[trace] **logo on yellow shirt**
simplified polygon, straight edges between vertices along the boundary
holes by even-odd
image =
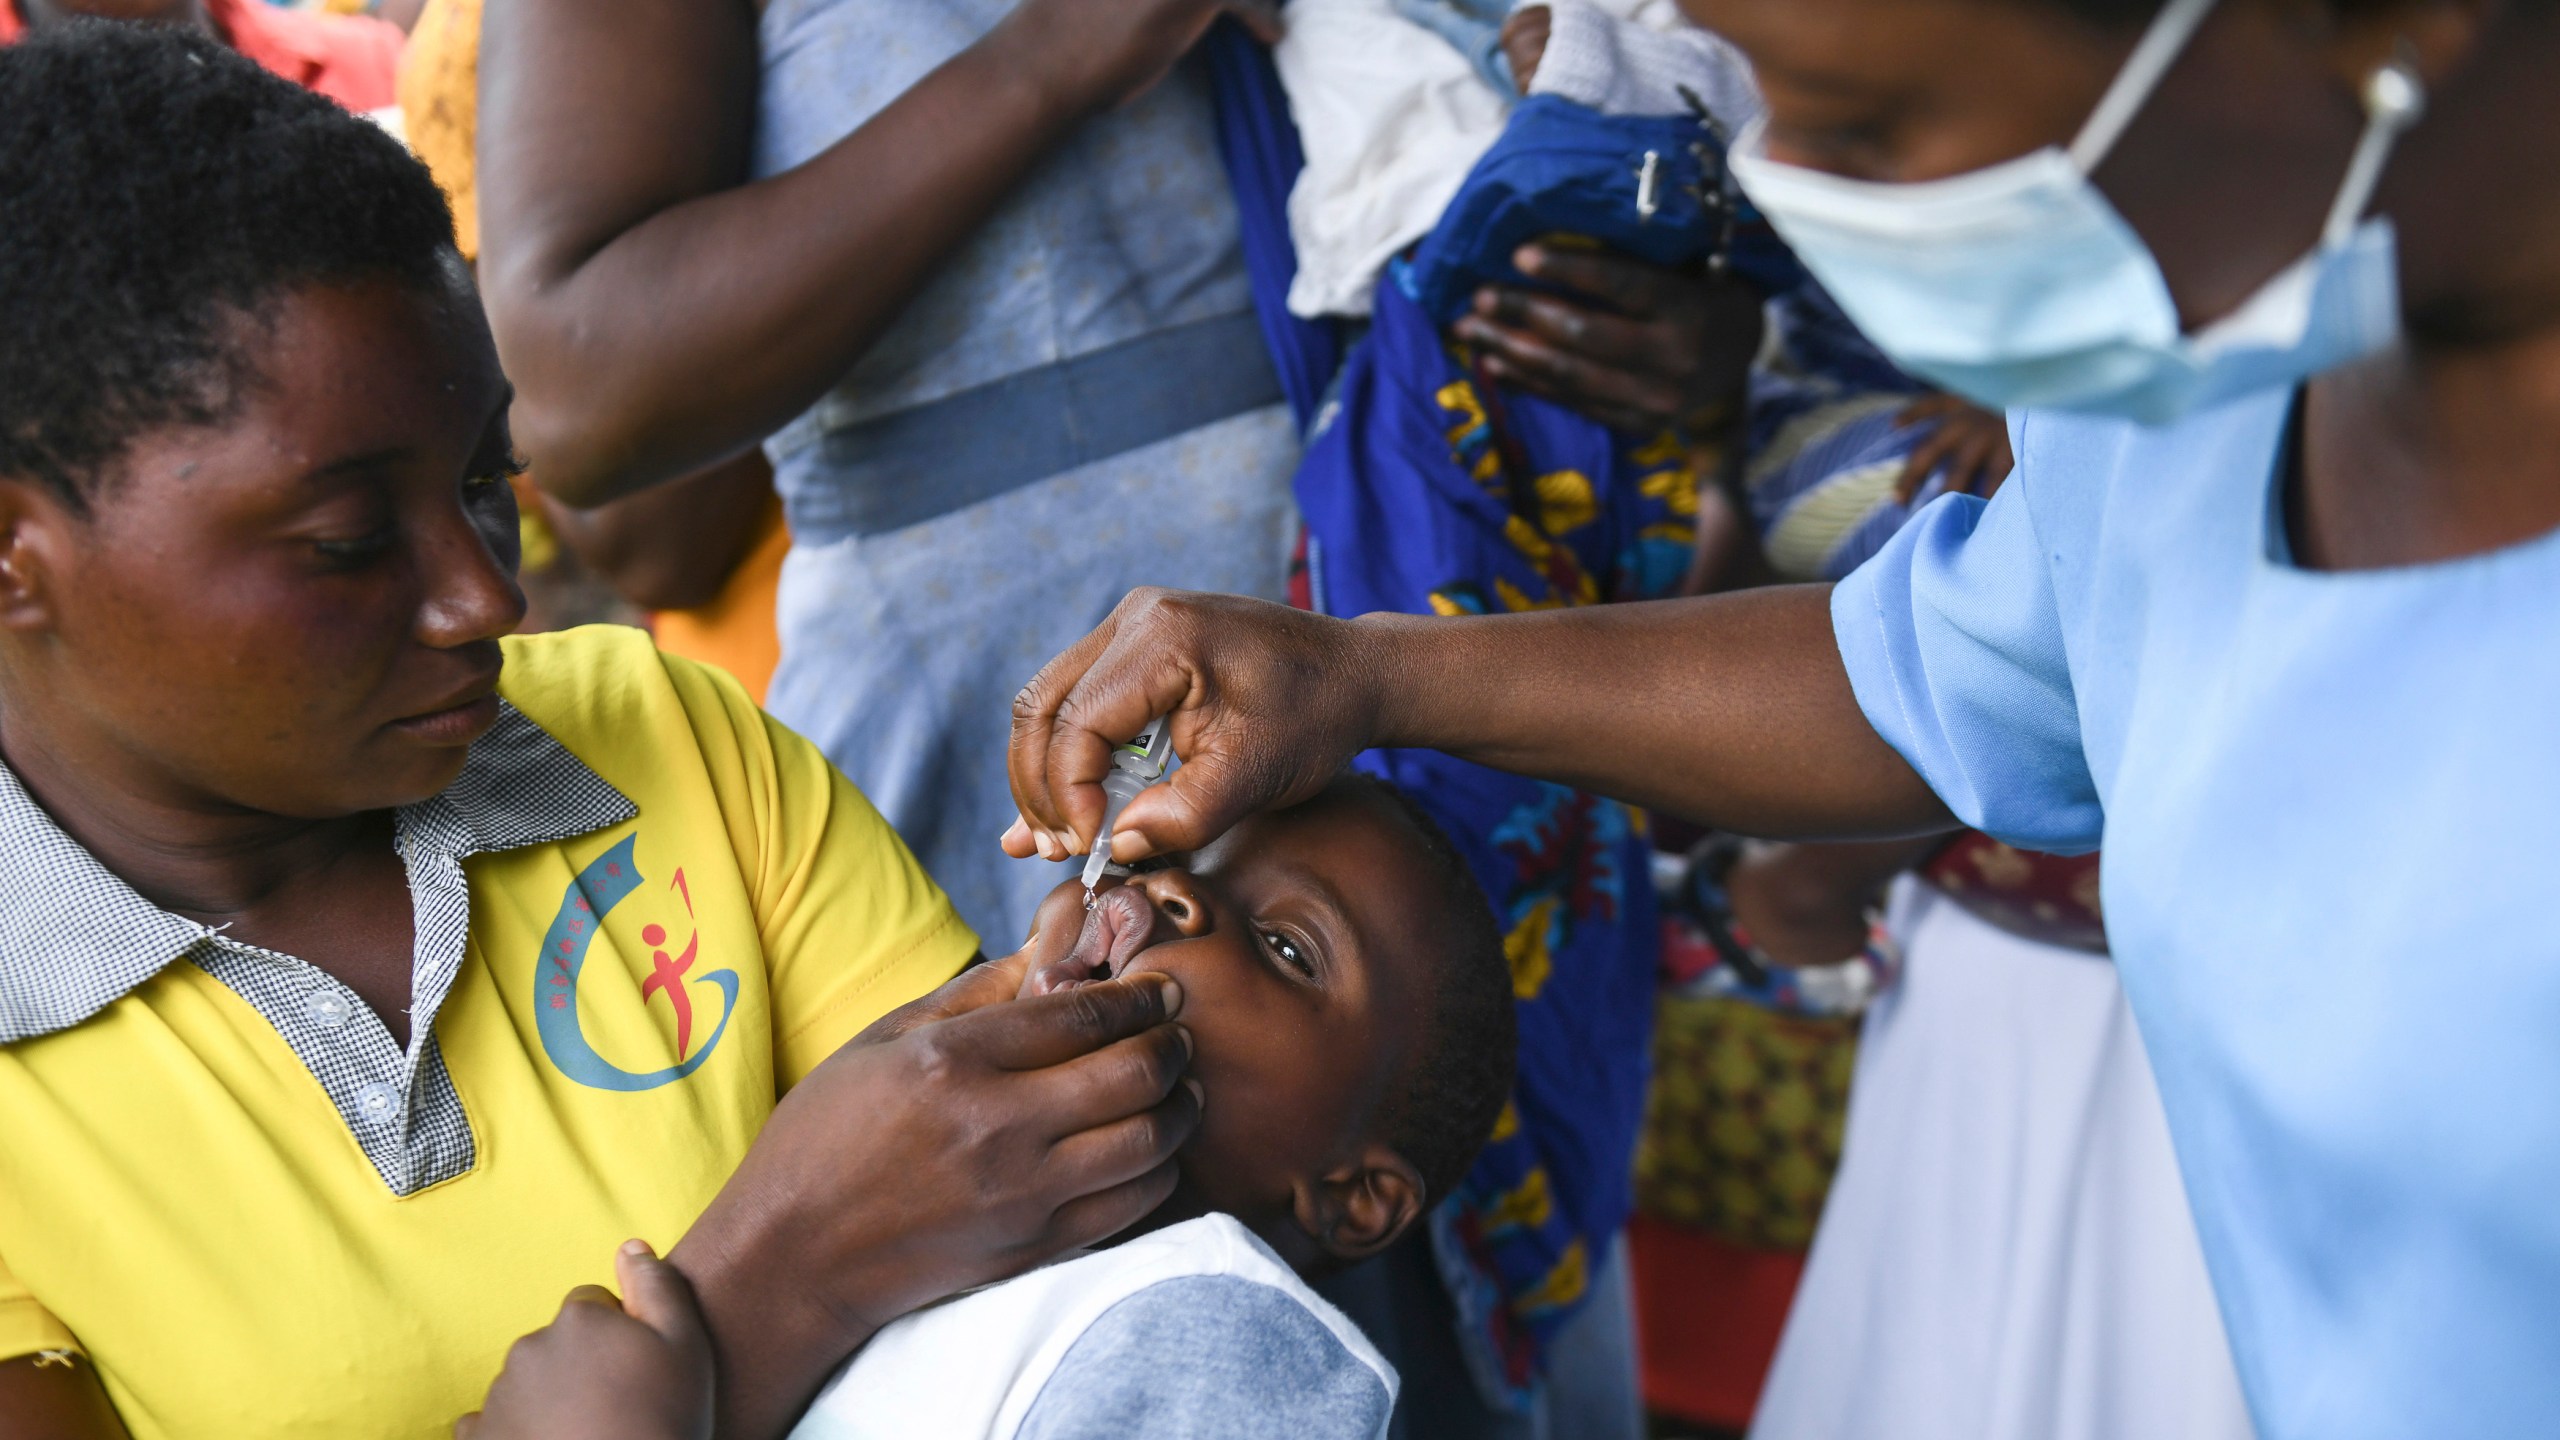
[[[586,867],[566,890],[560,909],[546,934],[534,983],[537,1030],[546,1054],[564,1077],[591,1088],[627,1092],[648,1090],[684,1079],[703,1066],[720,1043],[737,1004],[740,979],[732,969],[712,970],[688,981],[699,947],[698,927],[677,953],[670,953],[666,928],[654,922],[643,928],[640,939],[652,948],[652,971],[639,988],[643,1005],[664,994],[676,1019],[677,1063],[642,1073],[621,1069],[599,1054],[584,1033],[579,1017],[578,990],[588,949],[605,916],[642,886],[633,834]],[[714,985],[725,997],[718,1022],[698,1052],[691,1050],[694,1010],[690,984]],[[680,869],[668,885],[691,921],[692,903]]]

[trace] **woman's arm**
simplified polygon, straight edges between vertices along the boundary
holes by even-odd
[[[649,611],[690,610],[713,601],[756,542],[769,506],[775,505],[771,471],[761,453],[751,450],[725,463],[596,508],[580,510],[542,496],[544,513],[561,542],[626,602]]]
[[[1027,169],[1086,116],[1137,94],[1163,75],[1220,12],[1216,0],[1026,0],[992,31],[817,158],[783,175],[748,183],[757,80],[756,11],[750,0],[547,0],[489,7],[483,39],[477,176],[484,220],[480,272],[501,355],[519,390],[513,423],[546,488],[573,504],[594,505],[731,457],[808,407],[846,372],[926,278],[1014,190]]]
[[[1951,812],[1864,718],[1833,638],[1828,586],[1796,586],[1726,596],[1479,618],[1374,615],[1348,622],[1236,597],[1134,592],[1101,627],[1048,665],[1017,700],[1009,774],[1025,825],[1004,837],[1011,853],[1082,854],[1097,826],[1109,747],[1171,711],[1181,769],[1130,804],[1123,818],[1122,858],[1203,845],[1248,813],[1310,795],[1358,751],[1374,745],[1423,746],[1753,834],[1810,838],[1909,836],[1952,827]]]
[[[126,1440],[127,1433],[84,1356],[50,1353],[0,1361],[0,1440]]]

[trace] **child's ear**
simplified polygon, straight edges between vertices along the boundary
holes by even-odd
[[[1378,1253],[1397,1240],[1423,1211],[1426,1186],[1417,1169],[1393,1148],[1372,1142],[1353,1160],[1321,1178],[1301,1179],[1293,1189],[1293,1213],[1298,1227],[1328,1255],[1347,1264]]]

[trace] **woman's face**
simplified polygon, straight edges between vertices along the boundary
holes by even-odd
[[[475,300],[458,270],[441,294],[378,281],[291,291],[241,323],[249,378],[231,416],[213,426],[148,433],[102,478],[84,517],[30,485],[12,484],[7,716],[11,745],[48,744],[166,803],[321,819],[412,803],[437,793],[459,773],[467,747],[494,723],[501,637],[521,620],[505,384]]]
[[[1735,42],[1751,57],[1770,106],[1769,147],[1774,159],[1853,177],[1900,184],[1960,175],[2073,139],[2125,61],[2142,30],[2095,27],[2058,0],[1681,0],[1689,16]],[[2316,0],[2222,0],[2097,173],[2097,184],[2158,257],[2190,330],[2224,314],[2313,246],[2363,124],[2357,86],[2392,54],[2391,6],[2350,28]]]

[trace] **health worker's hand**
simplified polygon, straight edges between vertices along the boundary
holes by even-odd
[[[1472,312],[1457,319],[1452,333],[1481,352],[1483,368],[1494,377],[1564,404],[1615,429],[1645,435],[1676,425],[1705,429],[1740,395],[1765,328],[1762,297],[1740,278],[1709,279],[1606,253],[1568,251],[1532,243],[1513,257],[1522,273],[1572,295],[1502,285],[1478,291]]]
[[[616,1253],[615,1269],[622,1296],[592,1284],[572,1289],[551,1324],[516,1341],[480,1412],[464,1416],[454,1427],[455,1440],[709,1440],[713,1433],[713,1358],[699,1310],[685,1278],[636,1239]]]
[[[1140,793],[1123,812],[1112,853],[1122,862],[1204,846],[1249,813],[1311,797],[1379,733],[1380,663],[1360,625],[1253,599],[1151,589],[1133,590],[1098,628],[1054,659],[1015,699],[1008,763],[1012,791],[1022,818],[1001,838],[1007,854],[1061,859],[1088,853],[1102,817],[1109,752],[1157,715],[1171,713],[1173,750],[1183,761],[1167,780]]]
[[[829,1058],[783,1098],[739,1168],[670,1257],[699,1293],[717,1356],[722,1437],[778,1436],[797,1418],[825,1376],[882,1325],[925,1304],[1011,1275],[1114,1234],[1152,1212],[1174,1189],[1174,1153],[1198,1124],[1199,1088],[1183,1078],[1191,1053],[1178,984],[1154,974],[1016,1000],[1035,953],[1028,952],[972,968],[930,995],[886,1016]]]

